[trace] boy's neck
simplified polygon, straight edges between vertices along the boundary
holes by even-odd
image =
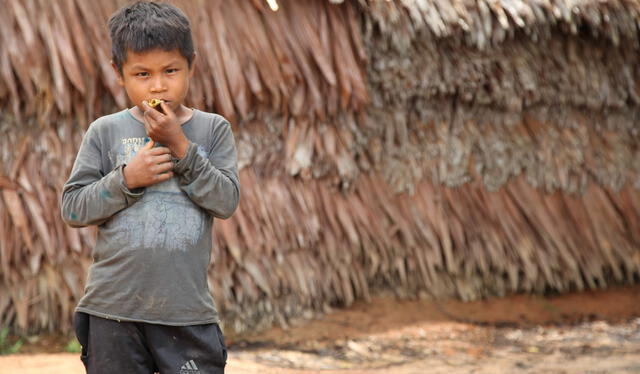
[[[181,125],[188,121],[193,115],[193,109],[189,108],[182,104],[175,113],[178,120]],[[135,118],[144,123],[144,114],[137,105],[133,107],[128,109],[129,111]]]

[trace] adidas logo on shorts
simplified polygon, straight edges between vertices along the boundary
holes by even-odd
[[[182,365],[179,374],[200,374],[200,372],[195,363],[193,360],[191,360]]]

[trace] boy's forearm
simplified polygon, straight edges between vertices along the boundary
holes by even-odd
[[[196,144],[190,143],[184,158],[177,163],[174,170],[179,181],[180,187],[194,203],[211,213],[214,217],[226,219],[230,217],[235,211],[239,203],[240,195],[240,188],[235,165],[235,149],[234,153],[234,159],[229,168],[214,166],[211,161],[197,154]]]
[[[61,205],[62,219],[69,225],[73,227],[79,227],[102,224],[118,212],[137,201],[143,195],[143,190],[139,191],[131,191],[124,185],[122,166],[115,169],[101,179],[97,180],[92,183],[85,185],[78,184],[71,180],[65,184],[62,197]]]

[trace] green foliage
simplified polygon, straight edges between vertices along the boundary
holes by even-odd
[[[76,338],[72,338],[72,340],[70,340],[65,349],[67,352],[72,353],[80,353],[82,348],[81,344],[80,344]]]
[[[11,344],[9,341],[9,329],[5,327],[0,332],[0,355],[14,354],[18,352],[22,346],[23,343],[21,339],[18,339],[15,343]]]

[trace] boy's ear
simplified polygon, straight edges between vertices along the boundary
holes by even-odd
[[[119,85],[124,86],[124,83],[122,75],[116,64],[111,59],[111,65],[114,71]]]
[[[190,70],[189,74],[189,78],[192,78],[194,74],[195,70],[195,67],[197,58],[197,54],[194,52],[192,56]]]

